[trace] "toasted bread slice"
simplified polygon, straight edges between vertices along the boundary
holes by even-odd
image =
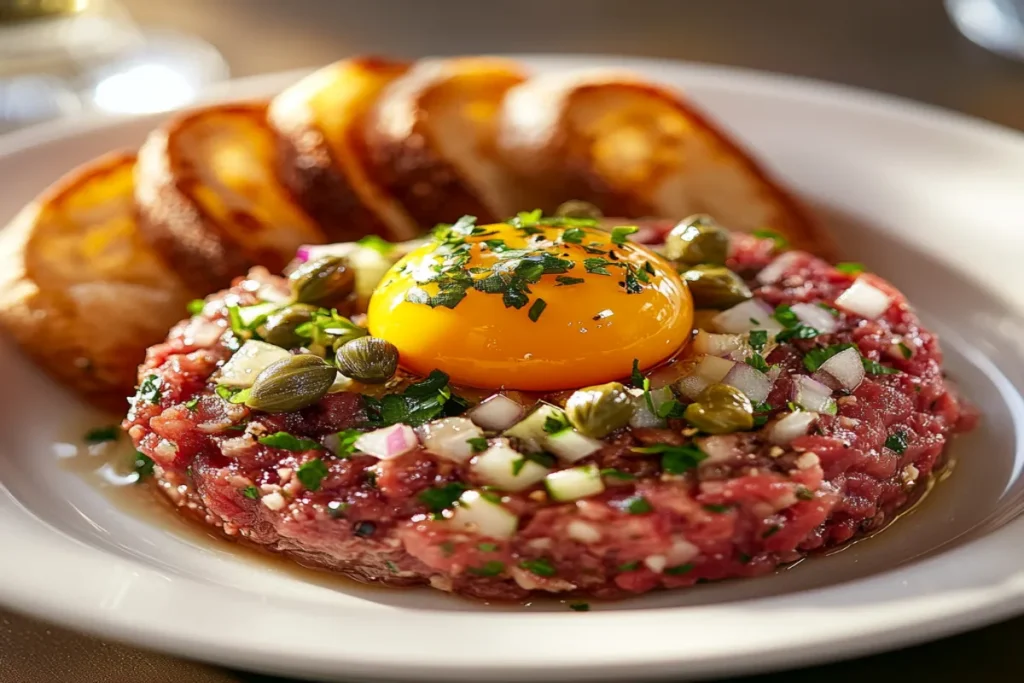
[[[134,211],[132,178],[134,154],[109,154],[71,172],[21,211],[0,235],[0,324],[40,367],[96,404],[123,412],[135,382],[138,364],[143,361],[147,347],[165,338],[168,328],[185,315],[185,307],[192,294],[140,235]]]
[[[509,198],[506,174],[495,155],[494,140],[496,117],[505,93],[526,78],[517,63],[502,59],[481,57],[422,61],[385,89],[366,121],[365,136],[376,179],[397,199],[420,226],[429,227],[442,222],[452,222],[465,213],[476,216],[481,223],[502,219],[518,208]]]
[[[251,266],[262,265],[276,272],[290,261],[299,245],[326,242],[326,235],[296,203],[276,177],[276,138],[266,121],[266,104],[240,104],[212,107],[189,112],[151,133],[140,150],[135,175],[135,196],[144,233],[190,285],[205,292],[228,285],[232,277],[242,274]]]
[[[708,213],[728,228],[749,232],[767,228],[783,234],[796,247],[831,255],[831,244],[806,213],[730,136],[697,110],[683,95],[669,88],[648,83],[633,73],[603,70],[544,75],[513,88],[506,97],[500,115],[498,144],[505,162],[516,172],[516,180],[543,209],[550,210],[566,199],[582,199],[597,205],[607,215],[633,217],[654,216],[681,218],[696,213]]]
[[[408,71],[408,64],[369,57],[344,60],[320,69],[287,89],[272,100],[267,119],[279,138],[278,176],[300,204],[325,230],[332,241],[350,241],[369,234],[377,234],[393,241],[405,241],[419,234],[420,229],[402,206],[372,180],[367,172],[363,123],[367,113],[385,87]]]

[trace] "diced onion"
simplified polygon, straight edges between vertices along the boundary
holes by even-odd
[[[754,299],[749,299],[716,315],[712,320],[712,324],[721,332],[738,334],[757,329],[775,332],[782,330],[782,326],[771,317],[773,312],[772,308],[764,302]]]
[[[518,517],[501,504],[490,500],[477,491],[472,490],[462,493],[450,519],[452,525],[466,531],[487,537],[503,540],[510,538],[515,534],[518,526]]]
[[[700,393],[708,386],[713,383],[699,375],[691,375],[681,379],[676,386],[681,395],[691,400],[696,400]]]
[[[548,436],[545,440],[546,450],[557,456],[559,460],[568,464],[574,463],[593,454],[603,447],[602,442],[582,434],[573,429],[565,429],[557,433]]]
[[[799,303],[791,305],[791,310],[804,325],[811,327],[824,334],[832,334],[837,328],[837,321],[834,315],[827,310],[816,304],[808,303]]]
[[[478,438],[484,436],[482,430],[468,418],[460,417],[449,417],[429,422],[417,430],[422,444],[425,449],[445,459],[461,464],[471,459],[474,453],[473,447],[469,443],[469,439]]]
[[[516,438],[526,447],[533,450],[540,450],[547,433],[544,428],[547,418],[555,418],[561,420],[566,420],[564,412],[558,407],[548,403],[540,402],[535,409],[523,419],[511,427],[505,430],[504,435]]]
[[[786,415],[773,424],[770,431],[770,439],[774,444],[785,445],[797,437],[805,435],[818,418],[818,413],[807,411],[796,411]]]
[[[224,332],[225,328],[220,325],[216,322],[200,317],[193,317],[187,324],[183,332],[184,337],[196,346],[205,347],[212,345]]]
[[[736,363],[727,359],[720,358],[712,356],[705,356],[700,362],[695,370],[695,374],[713,383],[719,382],[723,380]]]
[[[865,372],[859,351],[854,348],[848,348],[838,353],[827,360],[819,367],[818,373],[826,375],[834,379],[841,388],[851,391],[857,388],[865,377]]]
[[[225,364],[213,378],[217,383],[225,386],[245,388],[251,387],[257,375],[273,363],[280,360],[289,358],[291,354],[286,350],[274,345],[260,341],[250,340],[245,342]]]
[[[755,404],[765,402],[771,390],[772,382],[766,374],[744,363],[736,363],[721,382],[740,390]]]
[[[793,378],[793,401],[803,409],[809,411],[833,415],[836,413],[836,404],[832,397],[832,389],[810,377],[800,375]]]
[[[801,257],[799,252],[785,252],[776,258],[757,274],[756,278],[758,282],[764,285],[774,284],[780,280],[785,274]]]
[[[522,454],[510,447],[507,441],[503,439],[498,441],[472,461],[471,470],[483,481],[502,490],[513,492],[521,491],[541,481],[551,470],[531,460],[525,460]]]
[[[302,263],[322,258],[327,256],[348,257],[352,252],[358,248],[355,242],[345,242],[322,245],[302,245],[297,249],[295,259]]]
[[[663,405],[676,398],[669,386],[649,391],[650,397],[654,410],[649,407],[643,391],[635,388],[629,390],[633,398],[633,404],[634,410],[629,422],[630,426],[634,428],[661,427],[666,423],[663,418],[658,417],[657,413]]]
[[[567,502],[599,494],[604,491],[604,485],[598,468],[594,464],[550,473],[545,479],[545,486],[550,497],[556,501]]]
[[[495,394],[486,399],[467,413],[468,417],[475,423],[485,429],[495,431],[502,431],[512,426],[522,418],[524,411],[523,407],[516,401],[501,394]]]
[[[717,356],[725,356],[731,352],[746,347],[746,341],[742,334],[713,334],[700,329],[694,339],[692,346],[695,353]]]
[[[357,451],[385,460],[398,457],[417,448],[419,444],[416,434],[412,427],[404,424],[398,424],[362,434],[355,442],[354,446]]]
[[[836,299],[836,305],[848,311],[869,319],[874,319],[882,315],[889,307],[892,301],[891,297],[881,290],[867,282],[863,277],[860,277]]]

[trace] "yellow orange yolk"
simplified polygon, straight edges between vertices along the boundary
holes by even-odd
[[[423,376],[436,368],[448,374],[454,384],[490,389],[500,388],[539,391],[579,388],[629,376],[635,358],[643,370],[672,356],[686,342],[693,324],[693,304],[688,289],[672,266],[648,249],[613,237],[609,232],[593,228],[518,227],[502,224],[453,231],[403,258],[386,274],[369,302],[368,330],[398,347],[402,368]],[[478,283],[465,288],[465,296],[458,297],[466,282]],[[516,295],[524,283],[529,291]]]

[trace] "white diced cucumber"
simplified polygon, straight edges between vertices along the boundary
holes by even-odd
[[[451,524],[463,530],[487,537],[503,540],[510,538],[515,534],[518,526],[518,517],[511,512],[499,502],[489,499],[488,495],[474,490],[470,490],[463,493],[457,502],[450,520]]]
[[[475,458],[471,464],[471,469],[483,481],[502,490],[516,492],[529,488],[542,480],[551,470],[531,460],[526,459],[522,454],[510,447],[506,440],[501,439]]]
[[[250,327],[259,320],[273,313],[282,307],[280,303],[263,303],[250,306],[239,307],[238,310],[239,319],[242,325],[246,327]]]
[[[246,388],[251,387],[257,375],[274,362],[289,358],[291,354],[286,350],[266,342],[250,340],[245,342],[239,349],[225,364],[213,378],[218,384],[231,387]]]
[[[449,417],[429,422],[418,429],[420,440],[425,449],[439,456],[457,463],[464,463],[471,459],[475,451],[468,440],[483,438],[483,431],[468,418],[460,417]]]
[[[562,503],[599,494],[604,491],[604,485],[598,468],[594,465],[587,465],[551,473],[545,477],[545,486],[551,498]]]
[[[558,457],[559,460],[568,464],[574,463],[593,454],[603,447],[603,442],[584,435],[570,427],[554,434],[547,435],[544,441],[545,449]]]

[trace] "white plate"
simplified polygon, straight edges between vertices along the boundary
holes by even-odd
[[[97,634],[200,659],[270,672],[321,677],[471,680],[619,679],[671,674],[678,678],[761,670],[849,656],[932,638],[1008,616],[1024,609],[1024,518],[1016,517],[1022,503],[1024,340],[1024,137],[986,124],[889,98],[827,85],[734,70],[615,58],[530,58],[527,62],[541,69],[624,64],[687,89],[692,97],[749,143],[790,186],[826,211],[847,258],[864,261],[900,286],[944,335],[948,371],[985,413],[981,429],[955,441],[956,471],[925,503],[878,537],[766,578],[709,585],[594,607],[591,613],[573,613],[555,602],[522,608],[489,608],[426,590],[371,590],[295,573],[258,561],[149,515],[131,516],[57,462],[52,443],[83,418],[81,406],[5,347],[0,348],[0,533],[5,557],[0,564],[0,603]],[[0,220],[4,220],[63,171],[111,148],[137,145],[156,118],[44,128],[0,143]],[[269,94],[296,80],[293,73],[229,85],[225,99]]]

